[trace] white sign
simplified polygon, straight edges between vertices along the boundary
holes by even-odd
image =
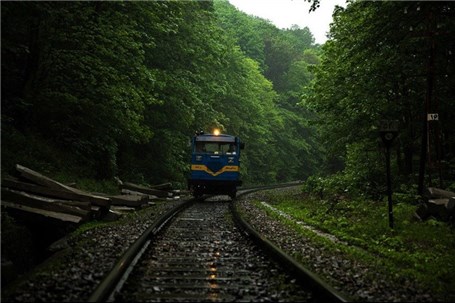
[[[430,113],[432,114],[427,114],[427,121],[438,121],[439,119],[438,113]]]

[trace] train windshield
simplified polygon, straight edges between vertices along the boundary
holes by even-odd
[[[236,154],[236,150],[235,145],[233,142],[222,142],[198,141],[200,142],[196,142],[196,153],[218,154],[224,154],[228,155],[232,154]]]

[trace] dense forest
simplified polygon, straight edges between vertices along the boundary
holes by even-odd
[[[246,145],[242,158],[242,178],[245,184],[260,184],[308,179],[308,190],[330,187],[340,191],[376,196],[383,194],[385,185],[384,150],[378,132],[378,122],[383,119],[399,120],[399,134],[393,145],[393,174],[398,178],[395,187],[410,191],[435,183],[445,188],[455,188],[455,102],[454,55],[455,3],[448,2],[349,1],[346,8],[336,7],[327,43],[316,45],[309,28],[278,29],[268,21],[239,12],[225,0],[211,1],[143,1],[121,2],[86,1],[50,2],[14,1],[1,3],[2,49],[2,139],[2,174],[8,174],[17,163],[64,178],[115,179],[150,184],[171,181],[184,187],[189,167],[189,140],[196,130],[209,131],[215,127],[221,128],[222,132],[239,136]],[[439,113],[437,121],[427,121],[427,113]]]

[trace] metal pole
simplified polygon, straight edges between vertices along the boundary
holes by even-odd
[[[392,202],[392,194],[391,181],[390,162],[390,146],[386,146],[386,157],[387,177],[387,182],[388,202],[388,211],[389,223],[389,227],[393,229],[394,227],[393,213]]]

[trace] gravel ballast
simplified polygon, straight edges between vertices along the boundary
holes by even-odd
[[[2,289],[2,302],[29,302],[33,301],[54,302],[65,302],[86,301],[107,272],[111,269],[117,260],[123,253],[153,222],[159,215],[182,201],[169,201],[141,210],[135,215],[124,216],[117,223],[88,230],[76,236],[70,236],[60,241],[62,249],[56,253],[54,257],[37,267],[34,271]],[[368,266],[346,258],[341,254],[335,254],[321,247],[316,246],[278,221],[267,216],[265,211],[253,206],[250,202],[254,199],[262,199],[259,192],[239,198],[238,204],[239,208],[251,225],[282,249],[292,255],[297,253],[305,257],[303,262],[310,270],[319,275],[338,290],[351,296],[357,301],[384,302],[433,302],[441,300],[424,291],[413,281],[404,280],[398,285],[386,275],[373,272]]]
[[[281,222],[270,218],[265,210],[254,207],[252,201],[265,201],[265,196],[259,192],[242,197],[238,203],[239,208],[252,226],[290,256],[298,255],[303,265],[338,290],[347,295],[356,301],[383,302],[444,302],[448,300],[440,298],[410,279],[402,279],[398,281],[386,273],[381,273],[367,264],[363,264],[349,257],[338,250],[330,250],[307,239]],[[313,232],[333,242],[343,243],[332,236],[313,229]],[[299,191],[300,187],[273,189],[273,191],[284,191],[292,195]]]

